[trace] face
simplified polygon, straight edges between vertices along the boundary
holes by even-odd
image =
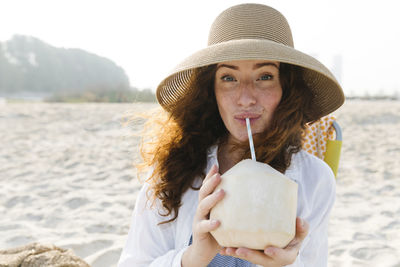
[[[264,132],[270,125],[274,112],[280,101],[282,96],[282,89],[279,77],[279,62],[271,61],[247,60],[245,61],[234,61],[219,63],[217,66],[214,88],[218,107],[221,117],[229,133],[228,141],[246,141],[248,138],[245,118],[249,118],[253,134]]]

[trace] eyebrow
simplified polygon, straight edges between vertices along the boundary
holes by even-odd
[[[278,65],[272,62],[261,62],[263,63],[258,63],[254,65],[253,70],[260,68],[264,66],[273,66],[277,68],[279,71],[279,69]],[[231,69],[237,70],[240,68],[234,65],[224,64],[220,64],[219,66],[218,64],[217,70],[222,67],[230,68]]]
[[[273,66],[277,68],[279,71],[279,69],[278,65],[272,62],[265,62],[261,63],[257,63],[253,69],[257,69],[262,67],[265,66]]]
[[[238,70],[238,67],[233,65],[223,64],[217,66],[217,70],[222,67],[230,68],[231,69]]]

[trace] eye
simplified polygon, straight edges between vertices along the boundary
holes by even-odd
[[[234,77],[229,75],[225,75],[221,77],[221,80],[229,82],[232,81],[236,81]]]
[[[273,78],[273,76],[269,74],[264,74],[258,79],[264,81],[268,80],[272,80]]]

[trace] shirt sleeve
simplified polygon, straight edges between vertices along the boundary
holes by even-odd
[[[303,188],[301,193],[304,200],[302,211],[299,215],[303,219],[307,221],[309,225],[309,232],[303,242],[297,258],[295,264],[289,266],[304,267],[302,266],[313,267],[326,267],[328,260],[328,229],[330,213],[335,201],[336,189],[336,183],[332,170],[323,162],[321,161],[316,163],[314,162],[313,167],[307,168],[303,170],[304,178]]]
[[[158,223],[170,219],[170,217],[159,215],[157,204],[152,207],[147,195],[148,184],[145,184],[140,191],[136,201],[135,207],[129,232],[127,242],[122,252],[118,265],[118,267],[163,266],[167,266],[180,267],[182,255],[186,248],[175,249],[175,226],[174,222],[158,225]]]

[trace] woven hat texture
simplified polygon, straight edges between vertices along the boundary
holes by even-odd
[[[205,66],[222,62],[237,60],[269,60],[292,64],[303,67],[304,79],[311,89],[314,95],[311,114],[313,120],[332,112],[344,103],[344,95],[341,87],[331,72],[321,63],[316,59],[295,49],[291,32],[288,22],[280,12],[268,6],[259,4],[241,4],[227,9],[216,18],[210,29],[207,47],[192,54],[175,67],[171,73],[158,85],[156,93],[158,101],[165,110],[171,111],[178,100],[187,92],[189,83],[194,69]]]

